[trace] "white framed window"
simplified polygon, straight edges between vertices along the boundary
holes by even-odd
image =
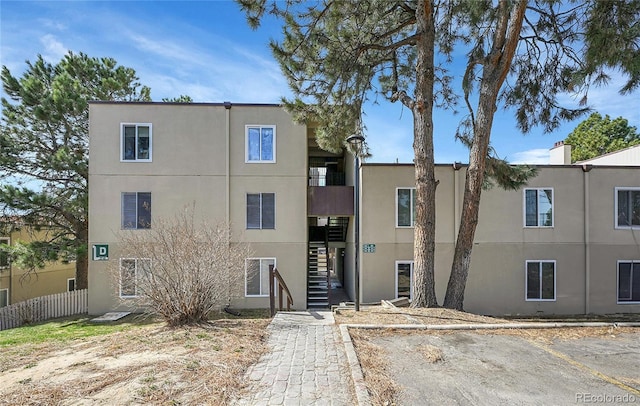
[[[615,207],[616,211],[615,215],[616,221],[616,228],[640,228],[640,187],[633,187],[629,188],[615,187]]]
[[[525,297],[527,301],[556,301],[556,260],[527,260],[525,270]]]
[[[413,271],[414,261],[395,261],[395,286],[396,298],[405,297],[411,300],[413,296]]]
[[[9,255],[8,251],[4,250],[7,249],[10,245],[10,239],[7,237],[0,237],[0,270],[5,269],[9,267]]]
[[[246,195],[246,229],[275,229],[275,193],[263,193],[249,194]]]
[[[245,163],[276,163],[276,125],[245,125]]]
[[[122,192],[122,229],[151,229],[151,192]]]
[[[245,262],[245,296],[250,297],[263,297],[269,295],[269,266],[276,267],[276,258],[247,258]]]
[[[75,285],[76,286],[75,282],[76,282],[75,278],[68,278],[67,281],[67,290],[68,292],[75,291],[76,289]]]
[[[619,260],[617,263],[617,304],[636,304],[640,303],[640,260]]]
[[[9,296],[9,292],[8,288],[3,288],[5,289],[0,289],[0,308],[8,306]]]
[[[152,162],[152,123],[121,123],[121,133],[120,138],[121,152],[120,154],[121,162]]]
[[[553,192],[553,188],[526,188],[524,191],[524,223],[525,227],[554,227]]]
[[[136,297],[139,295],[139,281],[144,275],[150,273],[151,269],[151,260],[147,258],[120,258],[119,296],[123,298]]]
[[[416,188],[396,188],[396,227],[401,228],[407,228],[414,227],[416,214]]]

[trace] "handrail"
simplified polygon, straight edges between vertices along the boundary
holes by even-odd
[[[275,279],[278,283],[278,311],[283,311],[283,290],[287,296],[287,311],[291,311],[291,305],[293,305],[293,300],[290,291],[281,275],[278,271],[273,265],[269,265],[269,289],[270,305],[271,317],[275,316],[276,311],[275,304]]]

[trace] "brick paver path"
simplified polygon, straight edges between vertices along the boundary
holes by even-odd
[[[333,314],[329,311],[279,312],[268,326],[269,336],[268,341],[271,351],[262,357],[259,362],[248,370],[246,379],[250,380],[251,392],[247,397],[239,401],[239,405],[351,405],[355,404],[350,388],[351,380],[341,339],[334,322]]]

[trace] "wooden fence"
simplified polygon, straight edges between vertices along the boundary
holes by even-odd
[[[54,318],[63,317],[88,313],[88,289],[84,289],[39,297],[20,302],[4,307],[0,308],[0,330],[2,330],[19,327],[25,324],[43,321]]]

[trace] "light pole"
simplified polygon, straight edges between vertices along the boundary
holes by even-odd
[[[355,237],[354,271],[355,277],[354,285],[355,291],[355,310],[356,312],[360,310],[360,275],[359,264],[360,242],[360,217],[359,213],[360,209],[359,197],[360,175],[360,157],[362,152],[362,148],[365,137],[359,134],[355,134],[348,137],[346,140],[352,147],[352,152],[354,156],[354,215]]]

